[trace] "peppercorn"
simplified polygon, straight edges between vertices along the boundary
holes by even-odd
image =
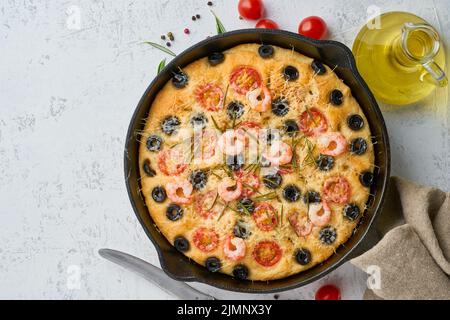
[[[200,19],[200,15],[198,14],[196,14],[196,18],[199,19]]]
[[[171,46],[171,43],[170,42],[166,42],[166,46],[169,47]]]
[[[167,37],[168,35],[169,40],[172,41],[174,40],[174,37],[172,32],[168,32]]]
[[[196,17],[194,16],[192,16],[192,20],[195,21],[196,21]]]
[[[191,31],[187,28],[185,28],[184,31],[185,34],[189,34],[190,32]]]
[[[161,39],[164,40],[166,39],[166,36],[165,35],[161,35]]]
[[[214,4],[210,1],[208,1],[207,4],[208,6],[212,6]]]

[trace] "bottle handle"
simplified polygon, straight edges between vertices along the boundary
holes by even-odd
[[[440,66],[434,61],[434,58],[438,53],[440,49],[440,38],[438,32],[434,28],[427,24],[422,24],[406,23],[403,28],[402,39],[402,48],[404,52],[408,57],[410,59],[422,65],[426,72],[422,76],[420,80],[430,82],[438,86],[443,87],[447,86],[448,82],[447,76]],[[433,41],[433,46],[429,53],[419,58],[410,52],[408,45],[408,38],[413,31],[417,31],[419,30],[427,34]]]
[[[423,81],[431,82],[438,85],[439,87],[443,87],[447,86],[448,82],[448,79],[445,73],[438,64],[435,63],[434,60],[430,60],[422,65],[427,72],[423,74],[422,78],[420,79]]]

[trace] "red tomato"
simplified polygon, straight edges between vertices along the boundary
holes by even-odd
[[[257,28],[272,29],[279,29],[279,27],[277,23],[272,20],[268,19],[263,19],[259,21],[258,21],[255,27]]]
[[[238,4],[238,9],[240,16],[241,16],[246,19],[251,20],[257,20],[261,18],[263,16],[264,12],[264,5],[262,0],[240,0]]]
[[[196,98],[200,105],[206,109],[210,111],[215,111],[219,110],[222,106],[224,97],[223,91],[221,89],[218,85],[211,83],[199,86],[195,91]]]
[[[257,175],[253,173],[246,173],[242,171],[238,171],[235,175],[241,181],[243,186],[242,195],[244,197],[250,197],[257,191],[260,186],[260,181],[258,175]]]
[[[248,91],[253,90],[261,86],[262,80],[261,76],[258,71],[251,67],[247,66],[237,66],[232,72],[230,78],[230,82],[231,86],[235,92],[241,95],[245,95]]]
[[[179,144],[173,148],[161,151],[158,155],[158,167],[165,175],[169,176],[178,175],[185,171],[188,165],[187,160],[188,160],[184,153],[184,149],[185,149],[183,144]]]
[[[262,230],[263,231],[270,231],[274,229],[277,225],[278,222],[275,209],[268,203],[259,203],[255,208],[254,212],[252,216],[258,228]]]
[[[325,285],[318,289],[318,290],[315,295],[315,300],[341,300],[341,296],[339,288],[334,285],[328,284],[330,285]]]
[[[282,255],[282,250],[276,242],[268,240],[264,240],[257,243],[254,249],[252,254],[257,263],[263,266],[268,267],[275,265],[281,259]]]
[[[325,38],[327,34],[327,26],[325,22],[322,18],[315,16],[311,16],[302,20],[299,25],[298,29],[298,33],[304,36],[312,38],[319,40]]]
[[[209,229],[204,227],[199,227],[195,232],[193,236],[193,242],[195,246],[199,249],[204,252],[210,252],[217,248],[219,239],[217,234],[216,233],[213,229]]]
[[[348,202],[350,198],[351,194],[351,187],[348,181],[345,177],[339,176],[337,177],[332,177],[325,181],[323,189],[323,196],[326,201],[333,202],[339,204],[344,204]]]
[[[302,113],[300,116],[300,130],[307,136],[313,136],[317,135],[326,131],[328,127],[327,121],[325,117],[318,109],[314,108],[310,108]]]
[[[194,199],[194,205],[196,214],[197,213],[205,219],[216,214],[218,212],[220,205],[217,201],[217,191],[209,191],[209,192],[197,194]]]

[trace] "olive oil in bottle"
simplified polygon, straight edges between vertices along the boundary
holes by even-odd
[[[374,21],[364,26],[355,39],[353,49],[358,69],[377,99],[387,104],[400,105],[412,104],[426,97],[438,86],[447,86],[447,78],[442,69],[445,65],[445,53],[437,33],[426,21],[412,14],[401,12],[391,12],[383,14],[375,19],[379,19],[379,28],[368,28],[377,25]]]

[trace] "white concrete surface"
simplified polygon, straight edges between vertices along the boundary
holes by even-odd
[[[124,138],[130,117],[138,101],[155,74],[156,67],[165,54],[140,43],[145,40],[158,41],[160,34],[172,31],[176,38],[172,50],[179,52],[207,36],[215,34],[215,25],[205,0],[116,1],[112,0],[4,0],[0,5],[0,298],[67,299],[116,299],[167,299],[171,297],[140,278],[98,257],[97,248],[108,247],[126,251],[158,264],[155,251],[134,216],[126,194],[122,170]],[[448,106],[443,98],[448,92],[443,90],[423,105],[404,108],[383,108],[391,138],[393,174],[450,190],[450,154]],[[269,17],[277,21],[283,29],[295,31],[301,18],[313,14],[322,16],[329,23],[332,39],[340,40],[350,46],[357,31],[367,18],[367,7],[376,4],[382,11],[399,10],[410,11],[426,18],[441,30],[444,40],[448,43],[450,24],[450,3],[444,0],[348,1],[265,0]],[[310,299],[321,283],[332,282],[342,287],[344,299],[360,299],[365,286],[366,275],[347,264],[320,281],[303,288],[280,294],[280,299]],[[229,31],[254,25],[238,18],[235,0],[213,0],[215,11]],[[196,286],[221,298],[256,298],[248,295],[231,293],[200,285]],[[203,17],[193,23],[190,17],[198,12]],[[182,31],[187,25],[192,33],[187,37]],[[257,298],[273,299],[273,295],[262,295]]]

